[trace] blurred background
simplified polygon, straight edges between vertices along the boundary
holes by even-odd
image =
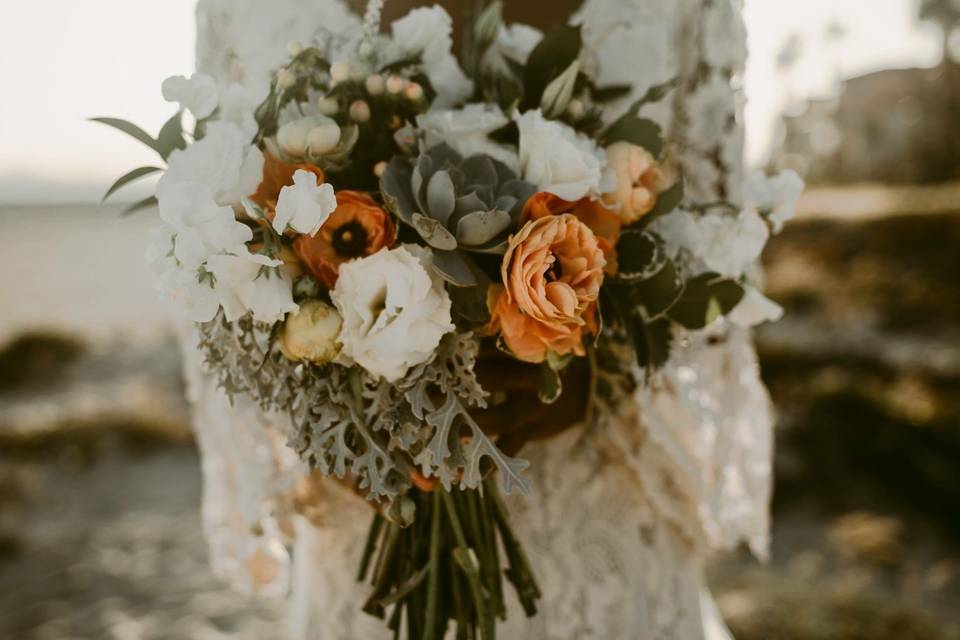
[[[960,1],[939,0],[745,0],[751,57],[746,79],[749,164],[759,168],[795,168],[810,182],[798,216],[765,252],[769,291],[788,311],[785,321],[757,332],[763,372],[779,411],[772,561],[762,566],[743,553],[719,559],[711,569],[712,585],[723,613],[739,640],[960,639],[960,250]],[[172,109],[159,96],[160,79],[192,68],[193,0],[155,2],[34,0],[6,4],[0,27],[0,77],[7,88],[0,111],[0,386],[0,638],[50,639],[279,638],[283,605],[250,600],[229,591],[210,575],[199,521],[200,473],[186,417],[176,344],[148,278],[142,257],[151,215],[118,218],[119,205],[98,208],[99,197],[113,178],[152,159],[135,143],[86,120],[89,116],[122,115],[155,131]]]

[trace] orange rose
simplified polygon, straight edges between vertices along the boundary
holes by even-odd
[[[611,274],[617,271],[616,245],[619,239],[621,224],[619,217],[600,201],[591,199],[587,197],[577,201],[568,201],[548,192],[538,192],[528,199],[521,214],[521,224],[548,216],[572,213],[594,233],[607,261],[606,272]]]
[[[499,331],[510,350],[518,359],[535,363],[544,361],[548,353],[584,355],[583,332],[596,332],[596,302],[602,282],[605,258],[594,233],[573,214],[565,213],[528,222],[509,242],[502,266],[503,287],[493,286],[487,296],[492,318],[487,327],[487,334]]]
[[[264,154],[264,164],[262,181],[250,199],[268,212],[269,216],[273,217],[280,191],[283,187],[293,185],[293,175],[297,170],[302,169],[314,173],[317,177],[318,184],[325,182],[325,175],[322,169],[313,165],[305,164],[296,164],[286,163],[276,158],[269,151]]]
[[[361,192],[344,190],[336,193],[338,206],[314,237],[300,235],[294,240],[293,249],[308,271],[329,289],[333,288],[337,279],[340,265],[349,260],[370,255],[385,247],[391,247],[396,240],[396,227],[389,215],[369,195]]]
[[[665,177],[654,157],[642,147],[625,142],[617,142],[606,148],[608,166],[615,171],[617,185],[616,190],[604,195],[604,201],[617,209],[620,220],[625,225],[633,224],[653,209],[656,203],[658,195],[664,190]]]

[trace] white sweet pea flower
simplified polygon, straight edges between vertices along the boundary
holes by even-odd
[[[517,153],[512,148],[493,142],[488,135],[508,124],[509,120],[497,104],[473,103],[456,110],[438,109],[417,116],[417,126],[424,134],[424,141],[427,148],[445,142],[464,157],[476,154],[485,154],[502,162],[516,172],[518,165]]]
[[[545,119],[539,109],[529,111],[517,118],[519,133],[519,155],[520,169],[524,179],[536,185],[542,190],[569,201],[575,201],[589,194],[603,192],[607,178],[605,174],[606,156],[593,140],[577,134],[575,130],[563,123]]]
[[[208,125],[205,137],[183,150],[176,150],[168,157],[168,168],[157,184],[158,197],[175,183],[195,182],[206,186],[212,191],[217,204],[228,206],[238,205],[242,198],[255,192],[262,178],[264,160],[262,152],[256,146],[249,143],[249,138],[238,125],[225,122],[213,122]]]
[[[214,278],[214,286],[228,321],[233,321],[251,311],[255,320],[271,323],[281,320],[287,313],[299,309],[292,297],[292,283],[278,268],[283,263],[261,254],[254,254],[247,251],[236,255],[228,254],[211,256],[206,262],[206,269]]]
[[[696,214],[684,211],[678,211],[654,221],[653,226],[671,246],[686,250],[707,270],[732,278],[739,278],[759,257],[770,235],[768,227],[759,214],[752,210],[745,210],[736,215],[715,212]]]
[[[734,324],[743,328],[750,328],[763,323],[777,321],[782,317],[784,312],[782,307],[752,286],[747,286],[742,299],[732,311],[727,315],[727,319]]]
[[[232,83],[222,88],[220,99],[220,110],[216,121],[231,123],[237,125],[250,141],[257,133],[258,126],[255,119],[255,111],[259,102],[247,88],[237,83]]]
[[[281,235],[288,226],[298,233],[314,236],[330,215],[337,207],[337,202],[332,185],[325,183],[317,185],[317,175],[299,168],[293,175],[294,184],[281,189],[277,203],[275,216],[273,220],[273,228]]]
[[[208,186],[196,183],[178,183],[164,190],[159,196],[160,217],[174,233],[174,256],[185,268],[196,270],[211,254],[243,250],[245,243],[252,239],[252,233],[249,227],[237,221],[232,208],[217,205]]]
[[[515,23],[507,26],[501,25],[499,29],[493,46],[504,56],[520,64],[525,64],[530,54],[543,38],[543,32],[533,27],[520,23]]]
[[[435,106],[451,106],[466,99],[473,92],[473,84],[460,67],[451,51],[453,42],[452,35],[453,21],[449,14],[439,4],[431,7],[422,7],[414,9],[391,25],[393,39],[409,52],[421,52],[424,69],[437,95]]]
[[[761,172],[756,172],[747,177],[744,183],[744,198],[746,207],[757,209],[771,223],[774,233],[780,233],[785,223],[795,216],[798,201],[805,187],[805,183],[795,171],[787,170],[769,177]]]
[[[405,245],[391,250],[384,249],[375,254],[343,264],[331,298],[343,319],[340,339],[343,347],[338,361],[348,365],[356,363],[371,373],[393,383],[403,377],[411,367],[427,361],[433,354],[443,336],[454,329],[451,319],[451,301],[442,280],[431,271],[432,252],[416,245]]]
[[[163,81],[161,88],[162,94],[166,101],[179,103],[180,107],[189,111],[198,119],[208,118],[216,109],[219,103],[219,91],[216,81],[210,76],[200,73],[195,73],[188,78],[181,76],[172,76]]]
[[[151,229],[147,251],[147,263],[157,288],[161,295],[190,320],[196,322],[207,322],[213,319],[220,306],[219,296],[213,287],[212,279],[200,280],[200,268],[187,269],[174,257],[175,230],[165,224]]]

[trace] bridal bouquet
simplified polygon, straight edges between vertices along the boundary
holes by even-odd
[[[603,105],[629,94],[628,87],[598,86],[582,66],[580,31],[570,26],[545,35],[525,25],[502,25],[500,1],[488,5],[471,24],[460,61],[451,54],[451,18],[439,7],[417,9],[393,24],[390,37],[379,33],[381,2],[372,1],[361,33],[320,36],[310,47],[292,43],[289,58],[255,102],[247,89],[199,74],[165,80],[162,94],[182,107],[155,138],[123,120],[100,118],[156,149],[167,166],[136,168],[108,191],[162,170],[155,197],[134,206],[158,204],[161,223],[152,237],[149,263],[162,293],[197,325],[209,369],[229,395],[248,394],[266,410],[289,414],[289,442],[310,469],[345,480],[374,504],[376,513],[358,575],[372,583],[370,599],[357,605],[413,638],[442,638],[452,620],[460,637],[493,638],[496,619],[506,616],[504,575],[528,614],[534,615],[540,591],[499,492],[530,491],[519,447],[535,435],[489,419],[491,409],[505,401],[511,390],[490,391],[511,369],[537,384],[519,392],[547,405],[572,392],[587,398],[575,421],[593,420],[591,408],[615,392],[616,381],[650,374],[667,361],[677,328],[700,329],[737,309],[745,297],[759,295],[738,275],[719,269],[690,270],[685,248],[669,248],[658,230],[668,221],[695,230],[712,206],[689,202],[656,123],[638,114],[645,105],[668,98],[674,83],[655,86],[613,119]],[[762,180],[750,215],[761,244],[786,215],[776,195],[795,186],[789,180],[779,189]],[[696,257],[704,266],[730,259],[712,246]]]

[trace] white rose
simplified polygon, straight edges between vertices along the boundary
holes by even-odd
[[[466,99],[473,92],[473,84],[459,66],[451,51],[452,45],[452,18],[440,5],[414,9],[391,25],[393,39],[406,50],[412,52],[421,52],[424,69],[437,95],[435,106],[451,106]]]
[[[173,184],[185,182],[195,182],[209,187],[217,203],[226,206],[238,205],[242,198],[255,192],[262,179],[264,159],[261,150],[250,143],[248,137],[238,125],[224,122],[213,122],[208,125],[205,137],[183,150],[176,150],[168,157],[168,168],[157,184],[158,197]]]
[[[214,276],[214,286],[228,321],[236,320],[251,311],[255,320],[272,323],[282,320],[286,313],[299,309],[292,299],[292,284],[284,274],[276,268],[283,263],[278,260],[274,260],[264,255],[246,252],[238,255],[227,254],[211,256],[207,261],[206,270]]]
[[[489,134],[508,124],[509,120],[498,106],[484,103],[474,103],[457,110],[436,109],[416,117],[418,128],[424,132],[424,140],[427,148],[445,142],[462,155],[486,154],[502,162],[516,172],[518,165],[518,159],[515,151],[490,140]]]
[[[179,103],[181,109],[189,110],[198,120],[209,117],[215,110],[219,103],[219,91],[216,81],[210,76],[200,73],[195,73],[188,78],[181,76],[172,76],[163,81],[161,88],[162,94],[166,101]]]
[[[330,215],[337,207],[337,202],[332,185],[325,183],[318,185],[316,174],[298,168],[293,175],[294,184],[281,188],[272,227],[281,234],[285,231],[288,225],[298,233],[314,236]]]
[[[787,170],[776,175],[768,177],[761,172],[756,172],[750,175],[744,182],[744,199],[746,208],[757,208],[770,222],[774,232],[779,234],[785,223],[795,216],[798,201],[805,187],[805,183],[795,171]]]
[[[605,176],[606,158],[604,152],[591,139],[578,135],[574,129],[560,122],[545,119],[539,109],[526,112],[517,119],[519,131],[519,163],[523,178],[536,185],[542,190],[569,201],[575,201],[591,193],[601,192]]]
[[[303,302],[297,311],[288,315],[281,332],[279,342],[282,353],[289,359],[296,361],[308,361],[317,364],[324,364],[333,360],[340,351],[339,337],[342,324],[342,318],[335,308],[319,300],[311,300]]]
[[[431,357],[443,336],[454,328],[451,319],[451,302],[441,279],[431,272],[432,254],[426,249],[413,245],[406,245],[390,250],[384,249],[373,255],[346,263],[341,266],[338,281],[330,296],[344,320],[340,338],[343,346],[340,359],[345,364],[356,363],[371,373],[393,383],[403,377],[411,367],[426,361]]]
[[[216,203],[209,188],[197,183],[178,183],[164,190],[159,197],[160,218],[172,229],[174,235],[173,248],[176,259],[187,269],[196,269],[212,254],[243,250],[245,243],[252,239],[252,233],[249,227],[237,221],[232,208],[220,206]]]

